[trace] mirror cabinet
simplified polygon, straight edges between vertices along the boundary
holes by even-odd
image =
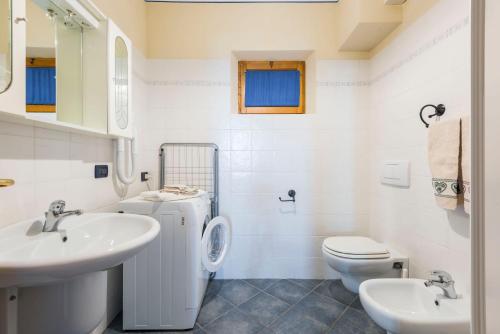
[[[55,2],[47,0],[0,0],[1,17],[0,22],[0,116],[7,114],[22,116],[27,120],[33,121],[39,126],[48,125],[117,136],[131,137],[132,115],[130,106],[131,96],[131,44],[129,39],[112,21],[108,19],[88,0],[67,1],[63,0]]]

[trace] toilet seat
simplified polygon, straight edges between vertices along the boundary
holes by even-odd
[[[402,269],[408,269],[408,258],[402,255],[396,250],[369,238],[356,236],[340,236],[327,238],[323,241],[322,248],[322,255],[328,265],[339,274],[343,284],[347,289],[355,293],[358,293],[359,286],[363,281],[376,278],[397,278],[402,276]]]
[[[369,238],[356,236],[354,237],[347,237],[341,236],[339,237],[331,237],[324,240],[323,247],[326,252],[332,255],[344,258],[351,259],[386,259],[392,256],[385,246]]]

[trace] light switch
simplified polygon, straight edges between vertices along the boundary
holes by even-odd
[[[400,187],[410,187],[410,160],[388,160],[383,162],[382,166],[381,177],[381,183]]]

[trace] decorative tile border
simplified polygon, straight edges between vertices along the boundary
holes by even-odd
[[[363,87],[370,86],[370,82],[368,81],[318,81],[317,84],[318,87]]]
[[[133,71],[132,74],[132,76],[141,81],[143,82],[141,83],[148,84],[148,82],[143,74],[138,72],[139,71]]]
[[[468,26],[470,20],[468,16],[458,22],[447,29],[442,33],[425,43],[417,49],[401,60],[387,69],[383,71],[369,80],[369,84],[371,85],[383,79],[392,73],[398,70],[431,49],[463,29]]]
[[[151,86],[178,86],[199,87],[229,87],[230,83],[227,81],[222,81],[200,80],[156,80],[154,81],[147,81],[147,84]]]

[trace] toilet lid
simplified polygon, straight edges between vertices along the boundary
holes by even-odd
[[[346,237],[341,236],[337,237],[326,238],[323,244],[326,249],[343,257],[356,258],[386,258],[390,256],[389,252],[385,246],[369,238],[363,237]]]

